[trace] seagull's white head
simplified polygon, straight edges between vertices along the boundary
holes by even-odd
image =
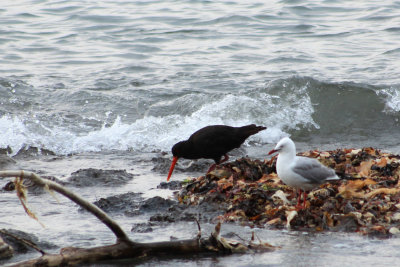
[[[278,142],[274,149],[269,152],[268,155],[278,152],[278,153],[287,154],[292,154],[296,152],[296,148],[294,142],[288,137],[284,137]]]

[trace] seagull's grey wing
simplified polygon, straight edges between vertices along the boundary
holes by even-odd
[[[306,179],[310,181],[311,184],[319,184],[323,183],[326,179],[336,177],[335,171],[321,164],[318,160],[310,158],[302,157],[298,157],[295,166],[293,166],[293,171]]]

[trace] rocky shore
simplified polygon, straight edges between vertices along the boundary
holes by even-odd
[[[316,158],[325,165],[335,169],[341,180],[325,184],[310,193],[304,210],[296,210],[296,193],[294,189],[283,184],[277,176],[275,167],[276,157],[266,160],[256,160],[245,157],[219,166],[213,171],[205,175],[180,181],[162,182],[157,186],[159,190],[174,190],[173,197],[168,199],[157,196],[147,198],[140,192],[127,192],[99,198],[93,203],[112,216],[125,216],[129,218],[145,217],[147,221],[131,222],[131,233],[151,233],[160,227],[178,222],[188,222],[213,223],[222,222],[245,226],[270,229],[287,229],[314,232],[345,232],[384,238],[400,235],[400,156],[387,153],[371,148],[362,149],[340,149],[329,151],[306,151],[298,155]],[[135,179],[135,175],[125,170],[110,170],[87,168],[72,172],[69,177],[61,180],[55,177],[43,175],[43,177],[59,183],[74,190],[98,186],[113,187],[120,187]],[[16,254],[23,254],[31,251],[29,242],[44,248],[56,248],[52,243],[41,244],[35,235],[11,229],[2,229],[0,233],[2,249],[4,246],[4,260]],[[34,150],[28,150],[24,154],[18,153],[16,157],[11,158],[5,153],[1,154],[0,163],[5,168],[11,167],[22,157],[36,157],[38,152]],[[163,170],[168,168],[169,159],[164,158],[153,161],[153,168]],[[41,195],[44,191],[25,181],[29,194]],[[5,193],[14,190],[13,181],[4,184],[0,190]],[[197,170],[207,168],[207,164],[203,163],[188,166]]]

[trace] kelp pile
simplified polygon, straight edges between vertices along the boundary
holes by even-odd
[[[342,179],[325,184],[311,192],[307,198],[306,209],[296,211],[296,190],[283,184],[276,174],[276,157],[264,161],[242,158],[218,167],[207,175],[192,179],[177,195],[179,201],[187,205],[198,205],[204,202],[221,203],[222,215],[215,219],[222,221],[240,222],[245,225],[262,227],[287,228],[302,230],[358,232],[362,234],[387,236],[400,234],[400,156],[390,154],[371,148],[361,149],[339,149],[331,151],[321,152],[315,150],[297,154],[303,156],[317,158],[321,163],[334,169]]]

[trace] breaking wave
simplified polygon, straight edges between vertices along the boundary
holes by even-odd
[[[207,125],[220,124],[239,126],[255,123],[269,128],[252,137],[248,141],[261,144],[275,142],[283,136],[288,135],[307,140],[317,138],[324,139],[328,142],[337,138],[345,140],[379,137],[383,129],[385,134],[398,133],[400,129],[399,122],[400,98],[397,88],[392,87],[388,88],[346,82],[340,83],[323,82],[307,77],[292,77],[266,82],[264,86],[230,93],[209,94],[193,92],[170,99],[158,102],[150,107],[144,115],[133,122],[118,114],[113,122],[99,121],[102,127],[85,127],[80,132],[77,126],[82,122],[76,121],[71,125],[52,124],[48,121],[38,121],[34,125],[22,116],[6,114],[0,117],[1,147],[11,147],[15,153],[23,147],[32,146],[48,149],[60,154],[77,153],[89,151],[116,150],[152,151],[156,150],[169,151],[173,144],[189,137],[191,133]]]

